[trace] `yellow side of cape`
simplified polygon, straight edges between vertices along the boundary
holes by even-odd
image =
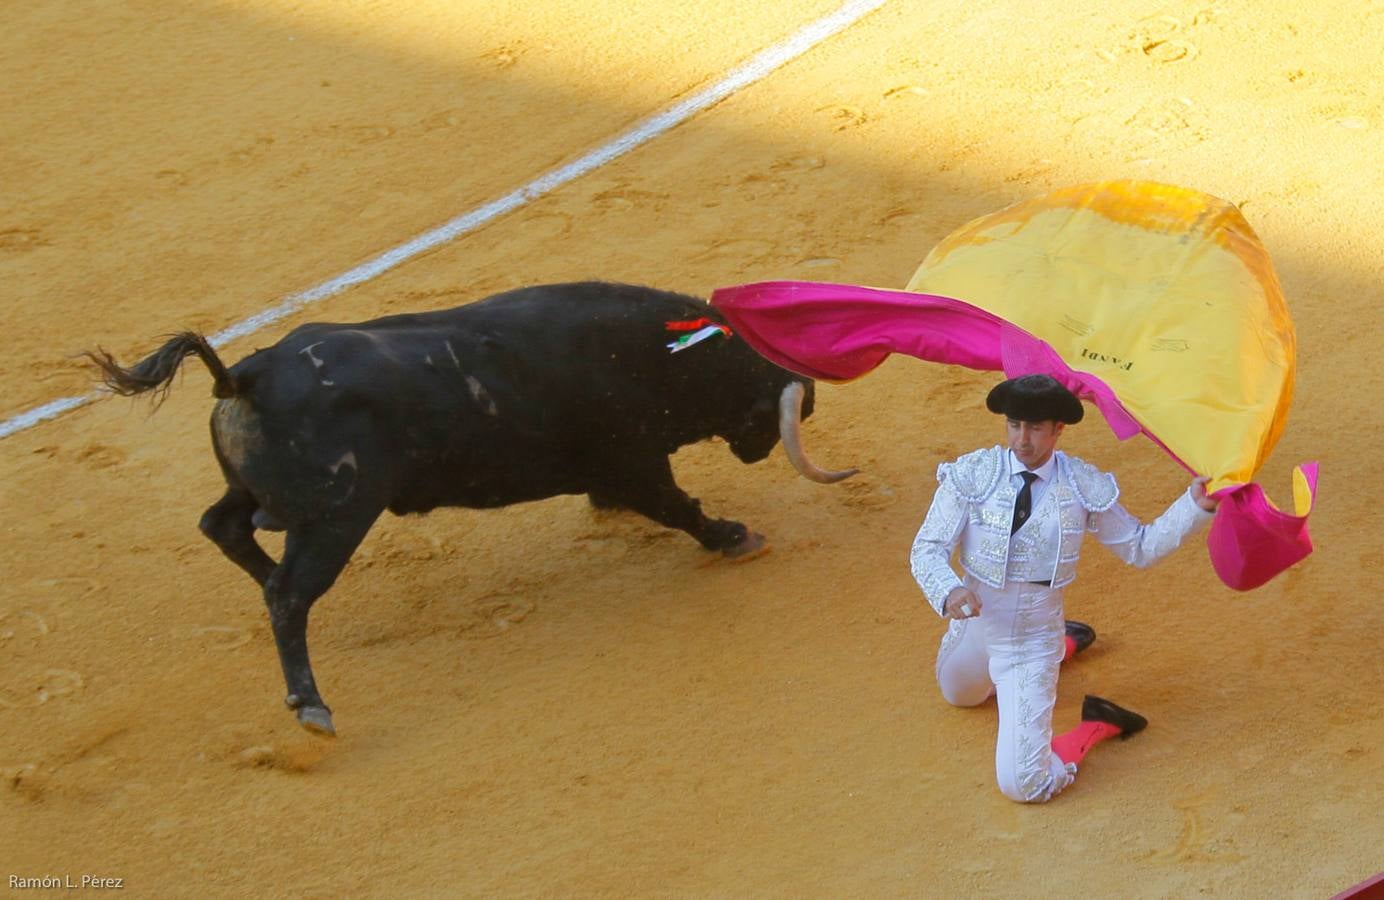
[[[1282,434],[1293,391],[1295,355],[1294,329],[1268,254],[1236,206],[1187,188],[1144,182],[1121,181],[1067,188],[974,220],[947,237],[932,250],[907,285],[908,290],[957,298],[996,314],[1051,345],[1070,367],[1103,379],[1146,430],[1195,471],[1212,476],[1211,490],[1251,480]]]

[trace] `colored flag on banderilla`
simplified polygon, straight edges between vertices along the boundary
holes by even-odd
[[[716,322],[709,318],[700,318],[693,320],[671,321],[665,323],[666,330],[673,332],[687,332],[666,346],[674,353],[684,350],[717,335],[723,335],[728,338],[732,336],[732,331],[728,326]]]

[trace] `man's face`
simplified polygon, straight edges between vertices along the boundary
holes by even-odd
[[[1007,419],[1006,428],[1008,445],[1018,459],[1029,469],[1037,468],[1046,462],[1055,448],[1059,437],[1064,427],[1064,423],[1053,420],[1031,422]]]

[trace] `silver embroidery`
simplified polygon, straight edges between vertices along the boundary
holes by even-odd
[[[1103,512],[1114,506],[1119,497],[1119,487],[1113,475],[1103,472],[1093,465],[1078,458],[1057,452],[1059,467],[1066,467],[1068,479],[1084,507],[1090,512]]]
[[[937,475],[939,482],[950,480],[958,494],[968,502],[975,503],[983,501],[1000,482],[1005,460],[1004,450],[999,445],[966,454],[951,463],[945,463],[939,466]]]

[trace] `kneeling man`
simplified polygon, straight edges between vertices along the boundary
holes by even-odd
[[[989,410],[1004,416],[1007,444],[974,451],[938,468],[939,487],[911,550],[911,570],[933,609],[950,622],[937,654],[936,676],[944,698],[955,706],[976,706],[995,695],[1000,715],[995,767],[1001,793],[1018,802],[1045,802],[1070,784],[1085,753],[1108,736],[1128,737],[1146,727],[1145,718],[1098,697],[1086,696],[1080,726],[1053,739],[1051,724],[1060,664],[1095,639],[1089,626],[1063,620],[1062,590],[1073,581],[1083,538],[1088,531],[1130,565],[1146,567],[1178,547],[1193,531],[1211,519],[1218,501],[1205,494],[1206,478],[1198,478],[1153,524],[1143,524],[1118,504],[1119,490],[1113,475],[1055,449],[1065,426],[1081,421],[1084,411],[1080,400],[1049,375],[1030,375],[1001,382],[986,397]],[[963,577],[954,572],[949,561],[958,546]]]

